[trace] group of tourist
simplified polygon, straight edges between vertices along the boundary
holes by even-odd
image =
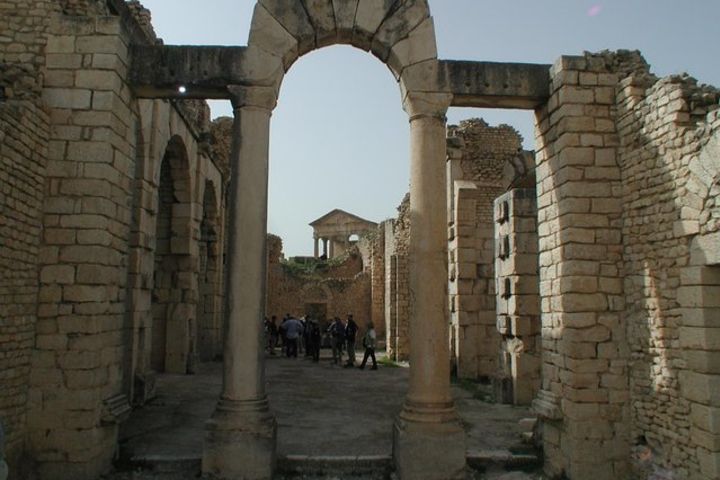
[[[276,355],[276,347],[280,347],[282,353],[289,358],[297,358],[299,353],[311,358],[315,362],[319,362],[324,332],[332,350],[332,360],[333,364],[351,368],[356,366],[356,354],[355,349],[359,330],[359,326],[355,321],[352,314],[348,315],[346,322],[336,316],[328,326],[322,325],[318,319],[307,316],[299,318],[286,314],[281,323],[277,325],[277,317],[265,318],[264,324],[266,351],[271,355]],[[377,364],[375,353],[377,338],[373,323],[369,322],[362,340],[364,351],[364,356],[359,368],[364,369],[368,359],[372,360],[372,370],[377,370]],[[347,355],[347,361],[343,363],[343,353],[346,349]]]

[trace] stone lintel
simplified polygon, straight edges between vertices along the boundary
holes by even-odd
[[[277,88],[284,72],[282,61],[278,58],[263,54],[254,47],[200,46],[167,46],[157,45],[151,46],[137,45],[132,47],[132,63],[130,81],[136,96],[140,98],[178,98],[227,99],[231,96],[227,89],[227,85],[242,85],[269,86]],[[181,85],[186,88],[186,93],[180,93],[178,89]]]
[[[547,101],[550,91],[550,65],[536,64],[441,60],[438,65],[437,77],[437,88],[442,91],[450,91],[454,96],[452,106],[465,107],[527,109],[533,109]]]

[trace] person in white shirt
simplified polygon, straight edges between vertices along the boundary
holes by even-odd
[[[378,370],[375,354],[376,342],[376,333],[374,329],[374,325],[371,321],[368,324],[368,329],[363,339],[363,345],[365,349],[364,357],[362,362],[359,368],[363,370],[365,366],[369,357],[373,358],[372,359],[373,365],[370,370]]]

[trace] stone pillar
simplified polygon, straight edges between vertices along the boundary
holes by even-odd
[[[328,259],[333,258],[334,258],[335,252],[335,240],[334,238],[330,238],[329,241],[329,246]]]
[[[276,102],[274,90],[270,88],[250,87],[230,87],[233,98],[235,123],[231,158],[232,172],[230,187],[230,201],[228,262],[226,272],[226,296],[223,389],[214,414],[207,423],[202,465],[203,473],[222,479],[266,480],[272,477],[275,464],[276,440],[276,422],[269,409],[265,388],[262,336],[262,322],[264,315],[266,280],[266,245],[269,126],[271,112]]]
[[[323,245],[323,256],[327,259],[329,254],[328,247],[328,239],[324,238],[322,239]]]
[[[314,257],[317,258],[319,257],[319,239],[316,237],[314,237]]]
[[[395,423],[393,445],[395,465],[401,480],[447,480],[465,477],[465,435],[455,410],[450,388],[450,364],[447,289],[447,224],[445,204],[446,114],[452,97],[447,94],[419,94],[409,93],[404,106],[410,117],[411,137],[410,249],[409,254],[410,310],[410,370],[409,389],[402,410]]]

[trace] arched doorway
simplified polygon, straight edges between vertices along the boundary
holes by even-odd
[[[211,181],[206,181],[203,199],[203,215],[200,227],[199,254],[199,298],[197,306],[198,332],[198,352],[201,361],[211,361],[221,355],[222,329],[222,324],[220,320],[220,290],[219,286],[221,269],[219,263],[222,251],[220,241],[220,220],[218,216],[217,194],[215,186]]]
[[[411,157],[411,204],[412,230],[409,249],[411,340],[411,368],[408,392],[402,411],[395,422],[393,447],[396,467],[401,478],[448,479],[464,475],[465,459],[464,432],[456,414],[450,390],[450,370],[447,321],[446,210],[437,206],[445,203],[446,113],[453,96],[448,93],[433,93],[431,73],[438,63],[433,23],[426,1],[391,2],[285,2],[262,0],[256,5],[247,52],[255,57],[246,65],[249,72],[257,72],[257,79],[242,86],[229,86],[235,116],[230,207],[227,296],[223,388],[217,408],[208,424],[203,459],[203,472],[223,478],[271,478],[275,465],[276,422],[268,407],[262,356],[262,321],[265,311],[268,156],[271,114],[277,103],[278,89],[286,71],[300,55],[327,45],[345,43],[369,51],[388,66],[400,83],[403,106],[410,119]],[[273,64],[283,67],[267,76]]]
[[[192,237],[190,180],[187,154],[184,143],[179,137],[172,137],[168,144],[159,169],[158,177],[152,297],[152,331],[151,366],[154,371],[173,373],[186,373],[191,370],[194,359],[196,330],[194,298],[189,292],[196,286],[190,254],[190,248]]]

